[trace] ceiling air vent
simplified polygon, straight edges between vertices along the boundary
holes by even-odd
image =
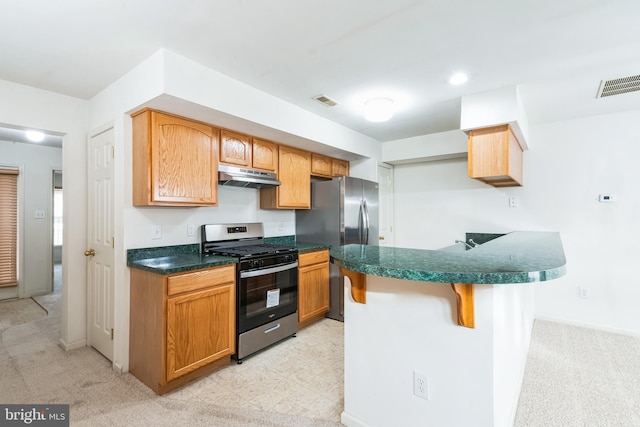
[[[640,75],[636,75],[627,77],[609,80],[602,80],[596,98],[617,95],[640,90]]]
[[[320,95],[313,97],[313,99],[321,103],[327,107],[333,107],[337,105],[338,105],[338,103],[324,95]]]

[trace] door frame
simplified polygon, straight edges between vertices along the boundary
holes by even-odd
[[[382,162],[378,164],[378,179],[379,189],[386,185],[380,181],[380,168],[385,169],[390,171],[391,181],[391,189],[388,202],[390,205],[387,213],[390,217],[390,224],[388,224],[390,228],[389,232],[385,238],[385,242],[383,246],[395,246],[395,237],[393,228],[395,223],[394,210],[394,195],[395,191],[394,182],[394,167],[393,165]],[[380,223],[380,219],[382,216],[382,212],[384,207],[382,197],[379,197],[379,233],[382,238],[382,228]],[[378,242],[379,246],[380,242]]]

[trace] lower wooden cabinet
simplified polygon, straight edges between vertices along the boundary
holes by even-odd
[[[171,275],[160,275],[136,269],[131,269],[130,316],[130,340],[129,371],[158,394],[162,394],[229,363],[231,355],[235,353],[235,264],[209,269]]]
[[[329,249],[324,250],[304,253],[299,254],[298,312],[299,322],[299,326],[305,326],[314,321],[319,320],[329,311]]]

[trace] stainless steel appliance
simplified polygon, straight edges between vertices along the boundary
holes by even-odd
[[[296,210],[296,238],[301,241],[324,243],[334,246],[353,244],[378,245],[379,230],[378,225],[378,184],[374,182],[351,177],[343,177],[320,181],[313,181],[311,188],[311,210]],[[344,321],[344,278],[335,265],[330,264],[330,310],[326,317]]]
[[[282,183],[277,178],[276,173],[249,169],[222,164],[218,166],[219,175],[218,184],[225,186],[242,187],[258,189],[278,186]]]
[[[283,339],[296,334],[298,321],[297,311],[298,299],[298,253],[295,247],[265,244],[263,240],[264,231],[262,223],[210,224],[201,226],[201,253],[213,254],[237,258],[236,287],[236,358],[238,363],[242,363],[242,359]]]

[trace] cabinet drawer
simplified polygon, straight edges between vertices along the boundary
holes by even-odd
[[[299,266],[302,267],[309,265],[325,262],[329,261],[329,250],[322,250],[318,251],[303,253],[299,254]]]
[[[235,264],[226,266],[176,275],[168,278],[168,295],[173,295],[184,292],[192,291],[226,283],[235,283]]]

